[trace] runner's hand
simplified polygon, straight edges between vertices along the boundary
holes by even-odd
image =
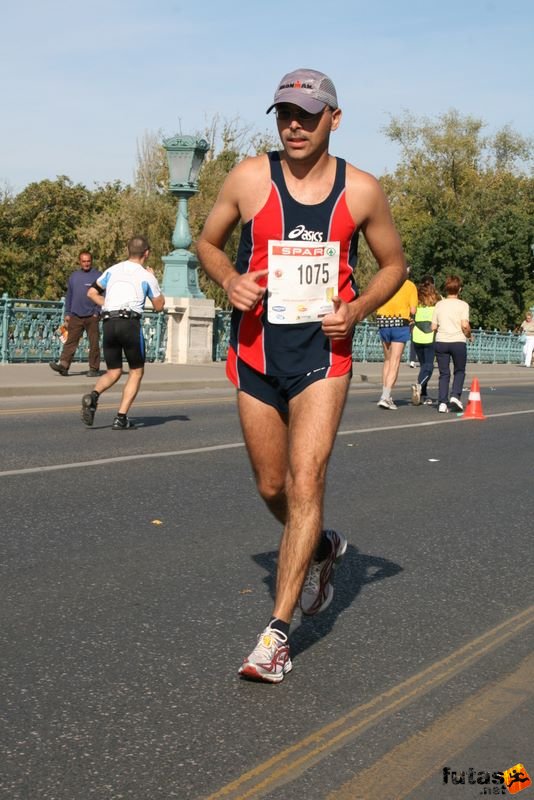
[[[233,276],[224,288],[232,305],[239,310],[245,311],[252,310],[262,299],[266,291],[266,286],[260,286],[259,281],[268,275],[268,270],[266,269]]]
[[[334,311],[323,318],[322,329],[325,335],[331,339],[344,339],[351,335],[354,327],[355,321],[351,308],[348,303],[338,297],[334,297],[333,300]]]

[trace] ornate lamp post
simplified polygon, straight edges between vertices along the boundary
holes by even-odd
[[[187,200],[198,191],[197,181],[200,169],[209,145],[205,140],[189,136],[178,135],[163,141],[163,146],[167,152],[170,177],[170,191],[179,201],[176,223],[172,238],[172,243],[175,249],[168,256],[162,257],[165,265],[162,290],[166,297],[197,298],[205,298],[199,287],[197,270],[198,262],[194,254],[187,249],[191,245],[192,239],[188,221]]]

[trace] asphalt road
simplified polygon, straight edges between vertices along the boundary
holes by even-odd
[[[325,522],[348,536],[350,546],[336,576],[336,594],[330,609],[315,619],[295,617],[291,636],[294,670],[278,687],[239,680],[236,670],[270,615],[279,529],[256,495],[230,391],[206,389],[175,394],[142,392],[135,409],[139,430],[111,432],[115,402],[103,402],[91,430],[80,424],[76,398],[0,401],[1,463],[0,608],[1,684],[0,797],[9,800],[148,800],[264,797],[273,800],[463,800],[503,791],[498,773],[522,762],[534,780],[534,560],[532,548],[534,395],[530,386],[500,386],[482,392],[486,421],[474,422],[403,402],[396,413],[376,409],[376,390],[359,386],[351,393],[330,465]],[[533,785],[521,792],[521,800],[534,796]]]

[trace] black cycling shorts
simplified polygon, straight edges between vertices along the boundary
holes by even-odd
[[[287,414],[289,410],[289,401],[313,383],[328,378],[328,367],[322,367],[299,375],[289,376],[272,376],[259,373],[239,358],[236,358],[236,376],[231,375],[227,370],[227,375],[238,389],[275,408],[282,414]],[[352,366],[349,373],[352,374]]]
[[[142,327],[140,319],[122,318],[118,317],[104,320],[103,325],[103,346],[104,358],[108,369],[117,369],[122,368],[123,358],[123,352],[130,369],[143,368],[145,361],[145,345]]]

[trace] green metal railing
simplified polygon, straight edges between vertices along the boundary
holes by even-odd
[[[226,360],[229,346],[231,311],[224,311],[216,308],[213,329],[213,361],[217,362]]]
[[[64,299],[57,301],[48,301],[11,298],[6,293],[0,299],[0,363],[33,362],[43,362],[58,359],[62,346],[57,331],[64,318]],[[480,328],[473,331],[474,343],[468,343],[468,361],[472,363],[521,363],[523,359],[523,346],[519,336],[511,332],[488,331]],[[146,312],[143,317],[143,328],[146,345],[147,361],[165,361],[168,315]],[[382,362],[382,348],[376,324],[365,321],[356,326],[353,341],[353,360],[363,362]],[[226,361],[229,344],[230,322],[231,312],[218,309],[215,315],[213,333],[213,361]],[[84,334],[75,356],[75,361],[88,361],[88,341]],[[409,348],[405,348],[404,360],[409,362]]]
[[[468,361],[472,363],[497,363],[518,364],[523,362],[523,344],[518,335],[511,332],[487,331],[480,328],[473,330],[474,342],[468,344],[467,349]],[[381,362],[383,358],[383,352],[377,325],[364,321],[356,326],[353,341],[353,360],[360,362]],[[229,342],[230,323],[231,311],[217,310],[214,322],[213,355],[214,361],[224,361],[227,357]],[[403,358],[407,363],[409,359],[409,348],[406,346]]]
[[[1,333],[0,348],[0,363],[35,362],[47,362],[58,358],[63,347],[58,335],[58,329],[64,318],[64,299],[57,301],[48,301],[11,298],[5,293],[0,299],[0,329]],[[167,315],[147,311],[143,316],[143,329],[145,341],[147,361],[165,361],[167,326]],[[88,340],[84,333],[75,355],[75,361],[88,361]]]

